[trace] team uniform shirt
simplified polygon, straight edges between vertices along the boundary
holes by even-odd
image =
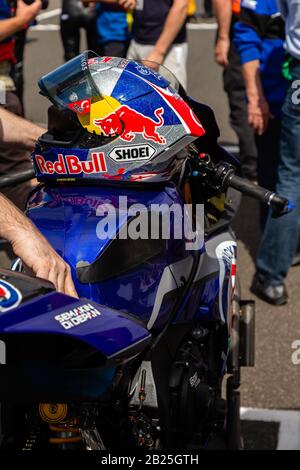
[[[163,30],[166,19],[173,4],[173,0],[137,0],[137,6],[134,15],[133,36],[135,41],[141,44],[148,45],[155,45],[159,38]],[[174,44],[180,44],[185,43],[187,39],[186,32],[186,26],[184,25],[174,41]]]
[[[131,13],[127,13],[120,7],[116,5],[102,4],[97,4],[97,39],[98,43],[103,44],[110,42],[128,42],[131,38],[132,17]]]
[[[0,42],[0,62],[7,61],[9,61],[13,63],[15,62],[14,50],[14,46],[15,42],[13,37],[10,37]],[[6,0],[0,0],[0,21],[5,20],[11,18],[11,8]]]
[[[260,60],[260,69],[262,84],[265,96],[270,106],[271,113],[278,117],[281,115],[281,109],[285,98],[286,90],[286,82],[282,73],[282,66],[284,62],[285,55],[284,48],[284,23],[281,17],[277,2],[277,0],[242,0],[239,20],[234,24],[234,42],[240,56],[241,62],[243,64],[256,60]]]
[[[286,20],[286,44],[285,46],[288,53],[296,59],[300,60],[300,0],[279,0],[280,7],[283,18]]]
[[[241,0],[232,0],[232,11],[233,15],[237,15],[237,17],[240,13],[241,7]]]
[[[15,85],[10,75],[11,71],[11,66],[16,63],[16,60],[14,51],[15,45],[15,41],[14,37],[9,37],[0,42],[0,80],[5,86],[6,91],[15,91]],[[12,14],[11,8],[6,0],[0,0],[0,21],[5,20],[11,18]]]

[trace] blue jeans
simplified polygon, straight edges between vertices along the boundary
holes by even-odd
[[[288,90],[283,110],[280,152],[280,160],[278,170],[278,181],[276,190],[279,195],[287,198],[294,203],[296,207],[293,212],[278,219],[272,219],[270,212],[269,214],[257,256],[257,273],[269,284],[275,286],[281,285],[284,281],[291,265],[298,246],[299,234],[300,208],[300,103],[296,102],[295,99],[299,101],[299,90],[292,87],[292,82]],[[300,63],[298,62],[293,67],[292,72],[294,80],[300,80]]]

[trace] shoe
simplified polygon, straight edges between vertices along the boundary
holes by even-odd
[[[286,288],[284,284],[277,286],[273,286],[268,284],[264,281],[256,274],[254,277],[250,291],[254,294],[259,298],[272,305],[281,306],[287,304],[288,296]]]

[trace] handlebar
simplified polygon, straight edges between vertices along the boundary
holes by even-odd
[[[209,189],[219,193],[226,191],[230,186],[240,192],[253,198],[271,207],[273,218],[278,218],[289,213],[294,209],[294,205],[287,199],[282,197],[271,191],[254,184],[247,180],[235,175],[236,169],[232,165],[224,161],[214,164],[208,154],[200,154],[200,156],[192,159],[193,164],[196,169],[192,174],[201,179],[202,184],[206,185]]]
[[[277,218],[289,213],[294,209],[294,205],[287,199],[279,196],[275,193],[266,189],[256,185],[247,180],[235,175],[235,169],[229,164],[225,162],[222,162],[215,166],[212,166],[211,161],[207,161],[206,165],[204,161],[202,163],[208,171],[206,177],[210,175],[211,184],[220,190],[225,190],[230,187],[234,188],[242,193],[251,197],[271,207],[273,218]],[[35,177],[34,169],[32,168],[13,175],[7,175],[0,177],[0,189],[10,186],[16,185],[27,181]],[[197,174],[201,175],[201,172],[194,172]]]
[[[16,174],[10,174],[0,177],[0,189],[7,188],[5,187],[13,186],[18,184],[23,183],[32,179],[35,178],[35,173],[33,168],[30,168],[32,169],[25,170]]]
[[[271,207],[272,209],[272,214],[273,218],[278,218],[292,211],[294,207],[292,203],[288,199],[280,197],[275,193],[271,191],[267,190],[233,174],[230,174],[227,180],[227,185],[239,191],[244,194],[249,196]]]

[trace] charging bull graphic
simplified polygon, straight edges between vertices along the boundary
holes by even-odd
[[[4,312],[16,307],[21,303],[22,297],[20,293],[14,286],[7,282],[2,280],[0,280],[0,313]]]
[[[164,125],[164,121],[163,116],[164,110],[163,108],[159,108],[154,111],[157,121],[147,117],[125,105],[123,105],[114,112],[102,119],[94,119],[94,124],[99,127],[106,136],[120,135],[121,139],[127,142],[132,142],[135,138],[136,134],[141,134],[146,139],[157,143],[161,145],[166,145],[166,139],[157,132],[157,129]]]

